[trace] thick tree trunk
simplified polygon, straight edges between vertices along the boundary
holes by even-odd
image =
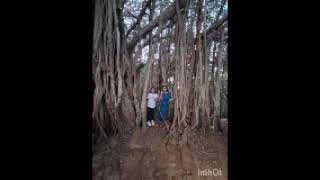
[[[164,80],[163,77],[163,65],[162,61],[163,55],[162,56],[163,52],[162,53],[163,49],[163,45],[161,37],[162,39],[162,24],[163,24],[161,20],[159,23],[159,30],[158,28],[159,33],[157,41],[159,41],[160,45],[159,46],[159,57],[158,64],[159,70],[158,83],[158,87],[160,87]],[[163,5],[162,1],[158,2],[160,3],[160,14],[162,14],[162,11]]]
[[[152,42],[152,30],[149,35],[150,40],[149,47],[149,53],[147,67],[146,72],[145,79],[141,101],[141,107],[142,124],[142,128],[146,128],[147,112],[147,96],[150,83],[151,82],[150,79],[151,70],[153,65],[154,53],[154,47],[156,47],[156,45],[153,45]],[[155,5],[153,1],[150,8],[150,12],[149,21],[153,21],[152,20],[154,9],[154,7]]]
[[[224,47],[224,39],[223,41],[224,35],[224,29],[222,29],[220,42],[219,45],[219,53],[218,51],[216,66],[217,64],[217,69],[215,73],[214,86],[215,91],[214,92],[214,107],[215,112],[214,121],[214,125],[215,131],[219,131],[219,123],[221,110],[220,109],[220,98],[221,80],[221,76],[222,62]]]
[[[201,116],[200,112],[200,108],[202,105],[202,94],[201,92],[203,79],[202,72],[203,67],[202,62],[203,62],[202,57],[203,59],[202,48],[202,41],[200,33],[202,18],[202,6],[203,0],[199,0],[197,6],[197,11],[198,9],[197,16],[197,20],[196,24],[197,32],[196,39],[197,37],[196,56],[196,65],[195,63],[196,68],[195,85],[195,89],[194,93],[195,95],[194,108],[195,114],[194,119],[195,117],[195,123],[192,127],[192,129],[196,128],[199,125]]]
[[[143,88],[142,98],[141,103],[141,109],[142,123],[142,127],[145,128],[147,116],[147,106],[146,108],[147,101],[147,97],[149,86],[149,80],[151,71],[151,67],[153,62],[153,47],[151,43],[150,42],[149,51],[149,56],[148,60],[146,73],[145,78],[145,82]]]
[[[210,125],[210,113],[209,88],[209,63],[208,48],[206,32],[206,25],[204,28],[204,38],[203,44],[204,44],[203,48],[204,54],[204,78],[203,87],[204,94],[203,96],[204,106],[205,116],[204,114],[205,122],[205,126],[208,128]],[[207,8],[208,4],[208,0],[205,1],[203,20],[204,18],[204,24],[206,24]]]
[[[180,143],[178,144],[183,145],[187,142],[187,138],[189,131],[187,120],[187,112],[189,105],[188,99],[189,99],[187,92],[188,92],[187,79],[187,72],[188,65],[187,56],[187,52],[186,25],[186,19],[187,11],[180,12],[180,5],[178,1],[176,1],[176,7],[178,22],[177,20],[176,33],[176,46],[175,48],[176,52],[175,67],[174,90],[174,116],[173,120],[168,137],[173,144]],[[179,135],[182,133],[182,136]]]
[[[135,113],[133,107],[132,99],[130,96],[131,92],[130,87],[125,87],[124,74],[130,74],[129,62],[123,32],[123,24],[120,12],[117,10],[121,4],[117,4],[115,0],[97,0],[95,5],[95,18],[93,50],[93,70],[95,85],[94,98],[93,117],[100,129],[100,133],[105,137],[119,131],[122,124],[132,124],[135,117]],[[128,78],[127,82],[131,80]],[[125,111],[127,113],[120,113]]]
[[[136,115],[135,125],[138,127],[141,123],[142,116],[141,113],[141,104],[140,99],[141,95],[139,89],[140,91],[140,72],[139,74],[140,68],[135,66],[134,70],[133,79],[133,92],[134,104]],[[134,64],[136,64],[137,60],[142,58],[142,49],[141,44],[138,44],[138,51],[135,58],[134,59]]]

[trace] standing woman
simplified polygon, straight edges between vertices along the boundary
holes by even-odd
[[[149,126],[150,127],[155,125],[154,118],[154,114],[156,106],[157,98],[158,100],[158,95],[155,91],[155,88],[152,87],[150,90],[150,91],[147,97],[147,126]]]
[[[170,103],[173,99],[171,92],[169,92],[167,85],[163,86],[163,90],[161,92],[160,96],[159,119],[160,121],[165,123],[165,128],[168,132],[169,128],[169,125],[167,121],[169,118],[169,105]]]

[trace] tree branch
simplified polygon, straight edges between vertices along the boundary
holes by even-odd
[[[161,21],[163,22],[169,20],[174,17],[176,13],[175,4],[176,3],[172,3],[168,8],[164,10],[162,14],[158,16],[151,22],[139,31],[136,36],[134,36],[132,40],[128,43],[128,47],[129,51],[132,51],[136,44],[143,38],[151,31],[158,26],[159,26],[159,22]],[[187,2],[187,0],[179,0],[180,8],[181,9],[185,7]]]
[[[209,36],[221,26],[227,19],[227,16],[229,15],[225,15],[224,17],[219,20],[215,23],[214,23],[208,28],[206,32],[207,36]]]
[[[135,27],[139,24],[142,19],[142,18],[144,15],[146,10],[150,5],[152,0],[148,0],[144,5],[138,16],[136,21],[132,26],[127,32],[126,35],[127,37],[131,32],[131,31],[135,29]]]
[[[172,27],[174,23],[172,23],[172,21],[166,26],[162,27],[162,31],[163,30],[167,28],[172,28]],[[154,42],[158,42],[157,35],[158,37],[159,33],[156,34],[152,36],[152,41]],[[146,41],[142,43],[142,46],[143,48],[147,46],[148,44],[149,46],[149,41],[150,41],[149,39],[147,40]],[[166,35],[162,37],[158,40],[160,40],[165,39],[169,37],[171,37],[171,35]]]
[[[215,19],[218,19],[220,16],[225,5],[226,1],[227,0],[223,0],[218,13]]]
[[[226,15],[217,22],[212,24],[207,30],[206,33],[203,33],[201,34],[201,38],[203,38],[204,34],[206,34],[207,42],[208,43],[216,38],[220,38],[220,34],[218,30],[219,30],[224,23],[227,23],[227,15]],[[160,39],[165,39],[169,37],[171,37],[175,42],[175,36],[173,35],[167,35],[163,37]],[[142,43],[142,48],[143,48],[149,45],[149,41],[151,40],[146,40],[146,41]],[[158,34],[157,34],[152,37],[153,38],[153,42],[156,43],[157,38],[156,38]],[[196,37],[194,40],[194,44],[196,44]]]
[[[135,18],[137,21],[138,18],[139,17],[135,15],[129,11],[125,11],[127,12],[124,12],[124,16]]]

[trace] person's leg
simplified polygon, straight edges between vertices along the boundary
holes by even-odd
[[[152,108],[147,107],[147,125],[150,126],[151,126],[151,121],[150,123],[152,116],[151,118],[151,113],[152,109],[151,111]]]
[[[164,104],[160,104],[163,106],[160,106],[160,114],[162,125],[163,123],[162,127],[164,130],[168,130],[168,126],[167,122],[168,118],[168,106],[169,108],[168,104],[162,103]]]
[[[159,120],[161,123],[162,124],[164,120],[163,115],[163,108],[161,105],[159,109],[159,114],[158,114],[159,116]]]
[[[155,117],[154,119],[155,115],[155,108],[152,108],[151,111],[151,124],[154,125],[155,125],[155,121],[154,123]]]
[[[151,108],[147,107],[147,121],[151,120],[150,119],[150,109]]]

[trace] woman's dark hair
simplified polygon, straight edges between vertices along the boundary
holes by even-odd
[[[156,92],[156,88],[152,87],[151,87],[149,92],[151,93],[151,91],[153,88],[155,93]]]
[[[168,93],[169,91],[169,89],[167,85],[163,85],[162,88],[162,90],[165,86],[167,90]]]

